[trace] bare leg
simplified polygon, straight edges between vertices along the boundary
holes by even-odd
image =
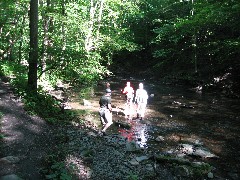
[[[139,102],[137,105],[137,117],[138,119],[141,115],[141,104]]]
[[[102,132],[106,132],[106,130],[114,123],[110,122],[107,122],[109,123],[105,124],[103,130],[102,128]]]
[[[105,117],[107,122],[104,126],[102,130],[102,132],[106,132],[106,131],[111,125],[112,123],[113,125],[112,118],[112,114],[109,110],[108,113],[106,110],[105,115]]]
[[[141,105],[140,112],[140,117],[143,118],[144,118],[146,108],[146,104],[142,103]]]
[[[102,123],[102,125],[105,125],[106,123],[103,117],[101,115],[100,119]]]

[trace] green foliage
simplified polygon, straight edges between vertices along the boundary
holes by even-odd
[[[27,92],[23,99],[24,103],[24,107],[26,111],[30,114],[37,115],[45,119],[48,123],[53,124],[59,123],[64,124],[74,121],[78,119],[78,115],[77,112],[71,111],[62,111],[61,107],[60,106],[60,102],[54,98],[50,95],[44,92],[40,92],[37,94],[32,94],[31,92]]]
[[[164,18],[159,18],[154,20],[155,25],[154,30],[156,36],[153,41],[155,48],[154,57],[159,60],[160,64],[169,64],[167,67],[168,71],[172,69],[176,71],[177,66],[182,69],[190,70],[194,71],[194,64],[196,60],[193,59],[194,55],[197,59],[197,64],[201,70],[211,66],[215,68],[208,69],[211,71],[222,71],[222,70],[239,63],[235,59],[240,56],[239,42],[239,32],[236,28],[240,25],[237,19],[239,16],[239,10],[240,4],[236,1],[230,1],[226,0],[222,2],[215,1],[207,1],[201,2],[197,1],[191,2],[182,1],[179,3],[172,4],[170,0],[166,5],[162,8],[166,10],[162,12],[158,12],[159,16]],[[192,41],[195,36],[196,38],[196,42]],[[165,12],[170,10],[171,14]],[[165,61],[167,63],[162,63],[161,61]],[[164,68],[159,70],[164,70]]]
[[[100,3],[93,2],[96,7],[95,11],[91,11],[90,1],[72,1],[65,3],[63,8],[62,4],[55,3],[55,8],[50,7],[47,9],[43,6],[41,10],[46,15],[46,19],[51,19],[54,23],[54,28],[50,31],[47,32],[54,46],[47,46],[47,53],[53,57],[51,60],[47,58],[47,66],[51,68],[48,73],[64,80],[73,81],[76,83],[88,84],[103,77],[104,75],[109,73],[106,67],[110,65],[112,61],[112,57],[113,53],[122,49],[134,50],[137,46],[132,41],[131,33],[123,21],[123,19],[128,20],[120,15],[127,10],[129,15],[136,13],[136,6],[132,3],[116,1],[105,1],[101,11]],[[44,33],[39,37],[44,38],[45,34]],[[61,46],[65,43],[65,49]],[[130,14],[128,9],[132,9]],[[41,49],[46,48],[42,45]],[[64,10],[65,14],[61,14]],[[64,30],[66,33],[62,34]]]
[[[127,179],[130,180],[138,180],[139,179],[138,176],[139,175],[131,174],[127,176]]]
[[[191,169],[193,173],[193,176],[196,177],[204,177],[207,173],[212,172],[210,171],[214,168],[209,164],[207,163],[203,163],[201,166],[197,166],[197,167],[192,166]]]
[[[64,162],[59,159],[60,158],[59,155],[48,155],[46,158],[47,168],[42,169],[41,171],[45,176],[46,179],[57,180],[71,180],[73,178],[66,167]]]
[[[29,93],[24,97],[24,101],[25,109],[26,110],[31,114],[37,114],[45,118],[52,118],[53,116],[54,115],[60,113],[59,102],[51,97],[52,96],[43,93],[33,94]]]
[[[25,72],[26,72],[26,67],[21,65],[22,64],[17,64],[13,62],[9,61],[2,61],[4,62],[0,62],[0,71],[2,75],[9,78],[10,80],[10,82],[15,89],[16,93],[20,96],[25,96],[25,91],[27,87],[27,76]]]
[[[58,162],[54,164],[51,167],[52,174],[45,175],[46,179],[50,179],[57,180],[57,179],[64,180],[70,180],[72,179],[71,175],[69,175],[68,171],[67,171],[63,162]]]
[[[220,1],[175,1],[169,0],[161,1],[157,0],[139,1],[141,0],[131,1],[106,0],[101,7],[101,1],[93,1],[94,9],[91,5],[90,1],[77,0],[67,1],[63,4],[59,1],[53,1],[49,5],[46,0],[42,0],[39,6],[39,62],[38,66],[39,76],[44,72],[44,78],[52,84],[55,84],[58,79],[81,84],[89,84],[110,74],[109,69],[110,65],[116,62],[114,58],[118,55],[121,64],[125,64],[130,68],[136,64],[150,67],[154,66],[155,71],[159,66],[158,72],[165,74],[181,69],[192,71],[197,58],[197,65],[202,69],[208,69],[213,75],[215,70],[220,71],[237,65],[240,52],[239,45],[240,41],[239,36],[239,28],[240,24],[239,20],[240,5],[238,1],[232,1],[226,0]],[[0,59],[4,61],[10,61],[16,64],[24,64],[25,68],[25,77],[15,83],[21,84],[26,81],[27,73],[27,61],[29,54],[29,28],[28,11],[29,1],[23,0],[16,2],[11,0],[9,1],[4,1],[0,3],[1,40],[0,45]],[[15,70],[8,67],[2,67],[8,74],[12,74]],[[196,42],[193,41],[194,37],[196,37]]]
[[[60,102],[54,98],[46,92],[39,88],[37,94],[28,91],[27,84],[27,79],[25,71],[26,71],[26,67],[20,64],[15,64],[17,63],[6,61],[4,61],[0,63],[0,71],[2,75],[9,77],[11,85],[14,87],[15,93],[17,93],[22,99],[24,103],[24,107],[26,111],[30,114],[34,115],[38,115],[43,118],[48,122],[52,124],[59,123],[68,123],[73,120],[75,120],[79,121],[77,112],[71,111],[62,111],[61,107],[60,106]],[[88,93],[92,92],[91,88],[82,88],[81,93],[80,91],[80,96],[84,97],[85,96],[92,96]],[[52,76],[52,83],[56,81],[57,78],[53,80],[54,76]],[[82,120],[79,122],[82,123]]]
[[[28,40],[25,35],[29,36],[28,31],[28,23],[27,19],[28,5],[29,1],[21,0],[17,2],[14,0],[10,0],[8,1],[2,1],[0,4],[0,23],[1,31],[0,52],[0,59],[8,60],[12,61],[16,59],[21,60],[18,58],[24,58],[28,56],[28,52],[26,51],[28,48]],[[20,47],[21,44],[21,49]]]
[[[6,64],[2,64],[1,66],[1,70],[3,73],[4,74],[8,75],[9,76],[13,74],[13,68],[10,66]]]
[[[16,76],[16,78],[21,77],[25,77],[26,67],[15,63],[16,62],[6,61],[0,61],[0,70],[3,75],[9,77],[13,77],[13,80]]]
[[[0,133],[0,140],[4,138],[4,135]]]
[[[89,87],[85,86],[87,87],[82,87],[79,91],[79,98],[81,99],[86,98],[84,99],[88,99],[93,96],[94,90],[95,89],[91,86],[92,87]]]
[[[39,45],[39,63],[38,69],[40,77],[44,73],[44,78],[50,81],[50,84],[54,84],[57,79],[61,79],[70,82],[88,84],[99,79],[103,78],[106,74],[110,74],[108,67],[112,62],[113,54],[123,49],[130,51],[136,50],[137,46],[133,41],[133,37],[129,27],[128,21],[133,20],[139,12],[138,5],[138,1],[132,2],[124,2],[116,0],[112,1],[105,1],[100,12],[100,3],[93,1],[96,7],[95,11],[91,11],[91,5],[90,1],[68,1],[63,4],[59,1],[53,1],[49,4],[44,0],[39,5],[39,35],[38,39]],[[2,10],[0,14],[1,28],[0,59],[8,61],[10,60],[14,63],[27,65],[29,53],[29,26],[28,11],[29,1],[22,0],[18,2],[12,1],[0,2]],[[27,76],[27,70],[23,73]],[[87,50],[88,42],[90,44]]]

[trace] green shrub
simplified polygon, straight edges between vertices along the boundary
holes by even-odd
[[[53,118],[60,113],[61,110],[59,106],[59,102],[53,98],[49,95],[45,93],[34,94],[28,93],[24,98],[24,102],[25,110],[29,112],[31,114],[36,114],[44,118]]]

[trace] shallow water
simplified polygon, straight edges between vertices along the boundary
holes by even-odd
[[[125,107],[125,99],[120,90],[124,88],[126,81],[130,80],[134,89],[137,89],[139,82],[143,82],[145,88],[152,97],[149,97],[146,113],[144,120],[137,119],[134,111],[132,120],[126,120],[123,113],[114,113],[113,118],[114,121],[126,121],[131,125],[131,129],[113,126],[106,130],[110,133],[119,133],[130,141],[134,140],[142,147],[154,152],[169,152],[178,147],[182,143],[194,144],[199,143],[219,158],[211,158],[201,159],[201,161],[207,162],[216,168],[215,174],[224,177],[229,178],[240,177],[240,128],[240,103],[239,99],[233,99],[227,98],[216,93],[201,93],[187,87],[181,86],[165,85],[158,82],[151,82],[143,80],[137,80],[133,78],[125,79],[121,77],[116,77],[106,80],[111,83],[112,95],[112,105],[124,111]],[[91,99],[96,112],[98,109],[98,101],[105,89],[105,80],[95,90],[95,96]],[[163,137],[161,141],[156,140],[157,137]],[[199,159],[191,159],[194,161]]]

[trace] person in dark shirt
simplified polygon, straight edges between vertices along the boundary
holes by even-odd
[[[100,108],[99,111],[100,119],[103,125],[103,129],[100,131],[104,134],[106,134],[107,127],[108,128],[109,128],[113,122],[112,121],[112,115],[111,98],[111,91],[110,89],[106,89],[106,94],[101,97],[99,101]]]

